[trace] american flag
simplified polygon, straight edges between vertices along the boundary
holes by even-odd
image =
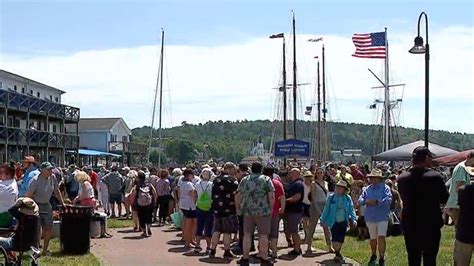
[[[362,58],[382,58],[382,59],[386,58],[386,32],[375,32],[377,33],[358,34],[354,34],[352,38],[353,42],[356,47],[356,52],[351,56]]]

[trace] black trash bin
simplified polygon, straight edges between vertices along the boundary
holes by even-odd
[[[85,254],[89,252],[90,248],[90,224],[91,218],[94,212],[93,208],[81,206],[65,206],[61,208],[61,219],[60,234],[61,252],[67,254]]]

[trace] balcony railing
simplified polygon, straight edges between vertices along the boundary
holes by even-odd
[[[13,109],[25,111],[29,111],[32,113],[40,114],[67,120],[70,121],[78,122],[80,117],[80,109],[66,105],[64,105],[44,100],[31,96],[21,94],[14,92],[4,90],[0,90],[0,106],[4,106],[9,109]]]
[[[131,142],[117,141],[110,141],[109,144],[109,150],[110,152],[119,153],[140,154],[146,154],[147,149],[147,145],[138,143]]]
[[[63,148],[70,149],[77,149],[79,146],[79,136],[70,134],[64,134],[41,131],[36,130],[16,128],[3,126],[0,126],[0,143],[3,144],[8,143],[9,145],[13,145],[39,147]]]

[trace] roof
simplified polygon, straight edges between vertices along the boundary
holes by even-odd
[[[424,141],[421,140],[403,145],[381,153],[376,155],[372,156],[372,161],[411,161],[412,157],[413,150],[417,147],[424,146]],[[457,151],[435,144],[429,143],[428,147],[433,154],[434,154],[434,158],[437,158],[453,154],[458,153]]]
[[[99,151],[95,150],[83,149],[78,149],[79,155],[89,156],[100,157],[121,157],[121,155]],[[68,153],[72,153],[76,151],[73,150],[72,151],[68,151]]]
[[[26,83],[28,83],[42,87],[43,87],[59,92],[60,94],[64,94],[66,92],[54,87],[39,82],[25,77],[17,74],[13,73],[0,69],[0,73],[1,73],[7,76],[12,79],[13,79]]]
[[[104,131],[108,131],[112,129],[119,121],[123,121],[123,122],[128,129],[128,127],[122,118],[81,118],[79,121],[79,129],[80,131],[87,130]]]

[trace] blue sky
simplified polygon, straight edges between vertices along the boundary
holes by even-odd
[[[380,61],[350,58],[353,48],[350,38],[353,33],[381,31],[388,26],[391,49],[391,83],[406,83],[401,119],[402,126],[423,128],[423,58],[406,53],[416,33],[416,22],[420,11],[427,11],[430,21],[430,41],[432,52],[432,104],[436,104],[431,114],[432,128],[474,133],[474,116],[465,124],[447,117],[460,117],[468,113],[474,113],[473,64],[473,2],[468,0],[378,1],[321,0],[317,1],[231,1],[227,0],[185,1],[120,1],[104,0],[22,1],[0,0],[0,68],[20,74],[60,88],[67,92],[64,98],[67,104],[79,106],[84,117],[103,116],[123,116],[132,127],[148,124],[151,117],[151,100],[156,79],[160,27],[166,29],[165,88],[165,126],[179,125],[183,120],[197,123],[209,120],[272,119],[274,115],[275,87],[278,83],[281,59],[279,43],[267,39],[269,34],[280,32],[290,33],[291,27],[291,10],[295,10],[297,22],[299,69],[298,79],[312,83],[308,88],[302,88],[302,110],[309,102],[315,82],[315,65],[312,57],[319,52],[320,47],[307,45],[306,39],[311,36],[324,36],[328,55],[328,86],[335,104],[330,109],[332,119],[340,121],[372,123],[373,114],[367,108],[374,96],[369,87],[378,85],[366,70],[369,66],[379,75],[383,66]],[[455,52],[450,48],[453,40],[457,41]]]

